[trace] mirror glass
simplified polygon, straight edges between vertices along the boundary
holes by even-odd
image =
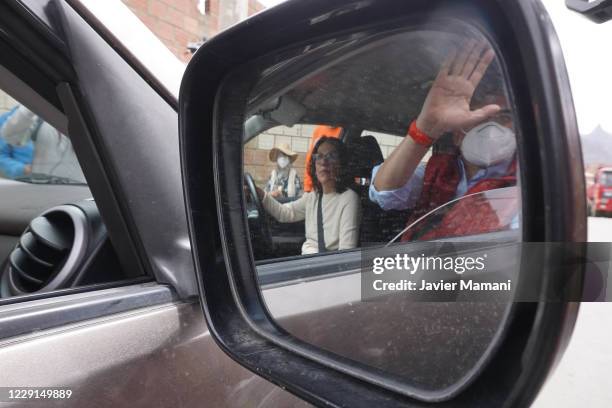
[[[243,141],[245,209],[259,282],[268,310],[282,328],[319,349],[345,358],[356,367],[375,369],[422,393],[448,393],[467,383],[470,374],[486,361],[488,352],[502,332],[511,303],[521,237],[521,199],[518,184],[517,138],[521,137],[501,56],[479,31],[463,23],[451,22],[392,31],[359,33],[304,46],[259,61],[248,69],[257,72],[245,113]]]

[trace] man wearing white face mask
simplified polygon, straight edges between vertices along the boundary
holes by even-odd
[[[373,169],[369,195],[371,200],[385,210],[395,209],[399,210],[413,209],[408,224],[445,203],[462,196],[488,190],[515,185],[515,161],[516,142],[514,132],[509,126],[513,122],[499,118],[491,119],[502,112],[499,104],[489,104],[472,111],[470,107],[475,90],[495,55],[484,43],[469,42],[459,53],[450,55],[443,64],[427,96],[421,111],[416,120],[411,123],[408,135],[384,162]],[[452,133],[454,145],[459,147],[460,152],[435,154],[424,165],[421,161],[433,143],[446,133]],[[404,241],[413,239],[411,230],[408,236],[403,236]]]
[[[270,177],[265,187],[265,191],[278,200],[283,198],[294,199],[301,196],[302,190],[301,182],[292,164],[297,159],[298,154],[292,151],[287,143],[282,143],[269,151],[269,160],[276,163],[276,168],[272,170]]]

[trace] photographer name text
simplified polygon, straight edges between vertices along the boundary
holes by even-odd
[[[504,282],[480,282],[472,280],[446,281],[442,280],[436,281],[431,281],[421,280],[419,285],[417,281],[403,280],[395,282],[386,282],[380,279],[373,280],[373,289],[377,291],[455,291],[459,290],[476,291],[511,291],[511,279]]]

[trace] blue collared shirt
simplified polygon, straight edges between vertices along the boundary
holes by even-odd
[[[376,203],[384,210],[403,210],[413,208],[417,201],[421,193],[426,163],[420,163],[413,174],[408,180],[405,185],[395,190],[383,191],[378,191],[374,186],[374,181],[377,173],[381,165],[375,166],[372,171],[372,175],[369,190],[369,197],[372,202]],[[457,187],[454,199],[463,196],[474,185],[483,179],[500,177],[506,175],[508,168],[512,161],[512,158],[487,168],[479,169],[470,180],[467,180],[465,168],[463,161],[458,157],[457,159],[460,172],[460,180]]]

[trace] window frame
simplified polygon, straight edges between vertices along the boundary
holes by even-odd
[[[69,138],[72,144],[73,140],[68,129],[69,117],[61,110],[30,86],[34,81],[28,80],[28,76],[18,75],[5,66],[5,61],[12,59],[19,60],[23,57],[16,53],[5,53],[0,58],[0,88],[20,104],[26,106],[48,123]],[[142,276],[133,278],[128,277],[123,280],[57,290],[46,292],[35,292],[25,295],[0,299],[0,306],[45,298],[53,298],[59,296],[90,291],[102,290],[111,287],[118,287],[131,285],[136,283],[152,281],[151,277],[144,274]],[[6,40],[0,37],[0,48],[6,48]],[[38,71],[39,78],[38,83],[43,79],[49,80],[44,74]],[[80,162],[83,160],[73,144],[73,148]],[[36,66],[31,66],[26,72],[36,72]],[[3,273],[5,269],[5,259],[0,264]]]
[[[56,23],[55,16],[49,22],[49,13],[39,17],[36,13],[48,13],[49,6],[69,8],[64,2],[51,2],[44,8],[39,7],[29,8],[20,2],[13,1],[0,3],[0,47],[1,83],[9,82],[11,94],[25,102],[52,125],[70,138],[90,188],[96,187],[96,202],[107,201],[104,220],[110,235],[112,229],[117,240],[113,239],[119,260],[133,266],[130,272],[140,276],[124,280],[45,292],[36,292],[22,296],[0,299],[0,326],[4,328],[0,334],[0,340],[37,331],[130,310],[167,303],[193,300],[192,294],[179,291],[172,285],[163,284],[150,267],[143,266],[140,260],[143,255],[136,250],[129,234],[120,231],[128,232],[124,217],[111,193],[112,187],[106,175],[107,169],[99,154],[95,138],[99,136],[86,108],[85,97],[80,93],[73,65],[68,55],[68,47],[54,27],[46,24]],[[68,18],[95,34],[93,27],[79,16],[73,13]],[[95,45],[121,56],[105,41],[98,37]],[[195,281],[195,276],[179,284],[184,288]],[[160,95],[160,99],[172,108],[171,104]],[[190,271],[187,267],[183,272],[187,278]],[[122,59],[121,63],[129,66],[128,60]],[[70,137],[79,133],[79,138]],[[87,162],[87,170],[82,163]]]

